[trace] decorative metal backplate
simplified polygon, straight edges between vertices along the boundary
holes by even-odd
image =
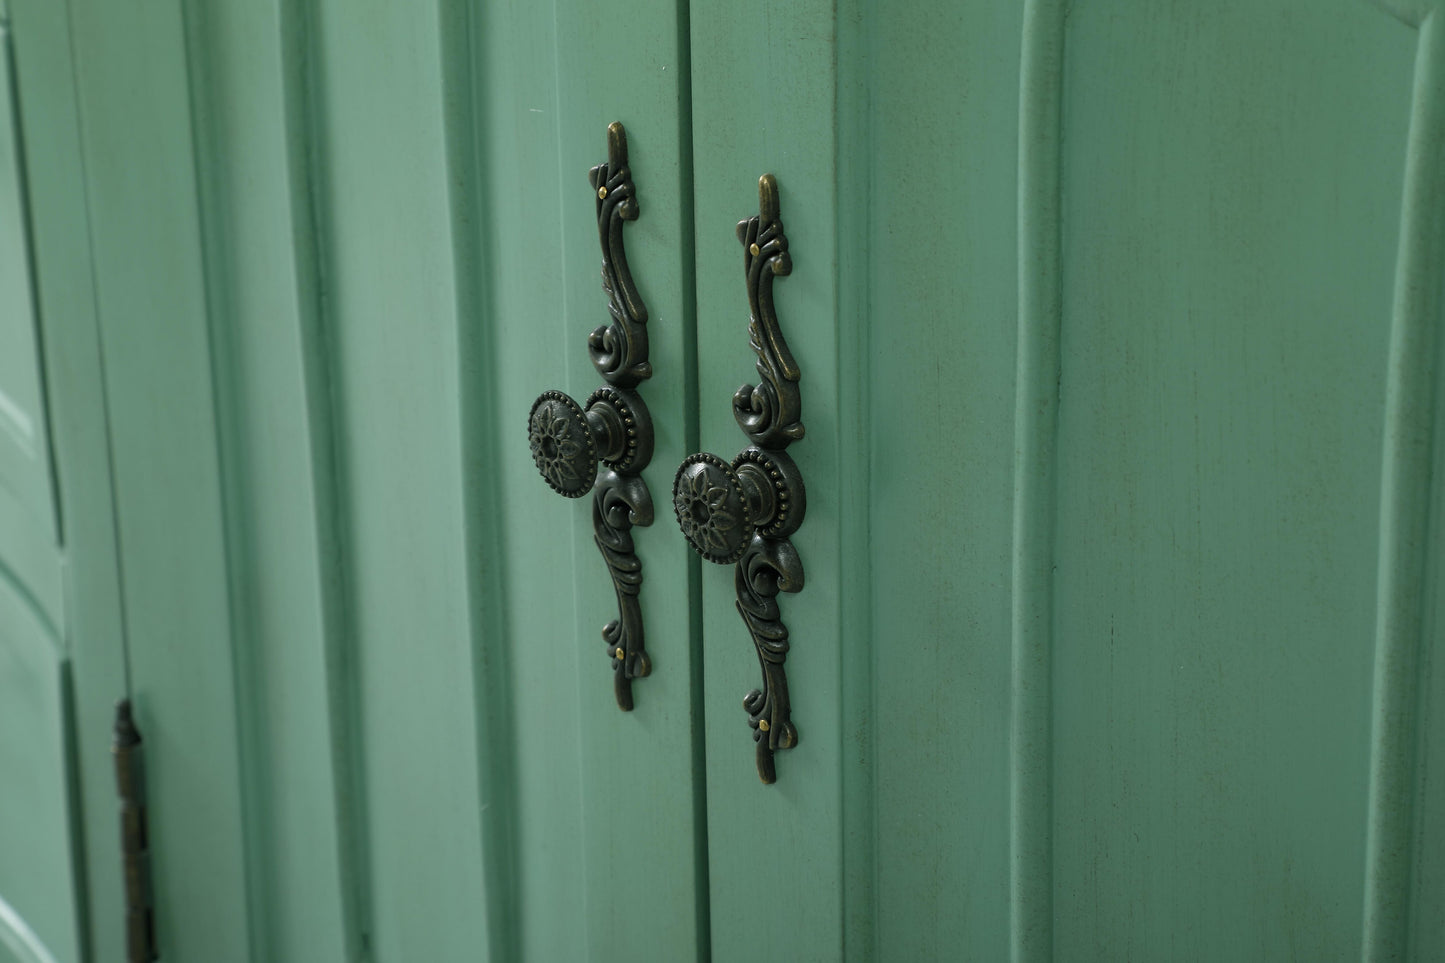
[[[545,481],[561,495],[576,498],[592,492],[594,537],[611,576],[618,603],[618,617],[605,625],[601,633],[614,674],[614,690],[619,707],[628,712],[634,707],[631,680],[651,673],[639,603],[642,573],[630,529],[652,524],[653,507],[649,491],[639,472],[651,461],[654,437],[649,411],[634,388],[651,376],[647,331],[647,310],[633,282],[625,254],[622,222],[638,218],[639,210],[628,164],[626,134],[620,122],[608,126],[608,160],[590,170],[589,177],[594,190],[602,255],[602,283],[612,321],[594,330],[588,340],[590,359],[607,384],[594,391],[582,406],[561,391],[547,390],[535,402],[528,416],[529,441],[533,458]]]
[[[743,701],[756,744],[757,771],[764,784],[776,781],[774,751],[796,746],[799,734],[791,719],[785,662],[790,643],[777,600],[778,592],[800,592],[804,579],[802,564],[789,538],[803,520],[806,505],[803,478],[784,449],[804,435],[798,382],[801,374],[779,327],[772,292],[773,278],[791,273],[791,259],[779,211],[778,187],[772,174],[764,174],[759,183],[759,214],[737,224],[737,235],[742,244],[750,310],[749,334],[761,382],[740,387],[733,398],[733,414],[751,443],[730,462],[706,452],[688,456],[678,469],[673,484],[674,509],[681,529],[698,554],[717,564],[735,563],[737,606],[755,645],[763,676],[762,688],[749,691]]]

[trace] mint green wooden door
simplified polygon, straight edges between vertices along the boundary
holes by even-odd
[[[30,660],[2,711],[48,735],[9,743],[42,778],[0,796],[50,829],[0,838],[0,892],[60,959],[115,958],[121,912],[101,743],[109,698],[128,690],[148,741],[157,934],[162,960],[1434,960],[1442,955],[1439,624],[1440,458],[1440,20],[1428,7],[1352,0],[1233,0],[1204,8],[1123,0],[1005,4],[761,2],[508,5],[452,0],[111,3],[16,4],[19,97],[34,183],[36,260],[42,320],[60,499],[77,505],[76,650],[30,626],[0,652]],[[760,680],[729,572],[692,556],[669,512],[673,471],[688,453],[741,448],[730,399],[754,374],[736,222],[756,213],[759,174],[776,174],[794,269],[776,282],[777,314],[800,367],[805,436],[789,448],[808,486],[808,516],[795,536],[806,587],[781,599],[797,747],[777,752],[777,783],[760,784],[742,696]],[[650,313],[653,525],[636,528],[651,675],[634,683],[635,709],[619,712],[598,631],[616,610],[585,502],[563,502],[536,476],[522,423],[541,390],[592,391],[586,334],[607,320],[589,167],[604,160],[611,121],[625,123],[641,215],[624,229],[629,263]]]
[[[953,5],[712,5],[692,12],[701,435],[731,438],[727,399],[748,365],[739,330],[736,246],[703,210],[749,211],[749,174],[776,171],[795,264],[777,299],[804,377],[806,438],[790,448],[809,483],[809,517],[796,538],[809,586],[786,604],[793,640],[789,678],[802,744],[781,758],[778,787],[750,785],[737,743],[737,697],[750,680],[726,581],[703,572],[712,952],[740,960],[761,945],[780,958],[1044,960],[1435,959],[1443,953],[1435,831],[1445,803],[1429,772],[1438,747],[1438,518],[1440,262],[1438,15],[1360,3],[1278,2],[1210,5],[1086,2],[961,9]]]

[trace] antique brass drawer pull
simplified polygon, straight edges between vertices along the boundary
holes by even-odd
[[[592,393],[584,407],[560,391],[548,390],[537,399],[529,414],[529,441],[534,461],[546,482],[563,496],[576,498],[592,492],[594,537],[607,566],[618,599],[619,615],[603,628],[602,635],[614,673],[614,688],[618,706],[626,712],[634,708],[631,680],[651,673],[638,597],[643,578],[630,528],[652,524],[653,507],[649,491],[640,474],[652,457],[654,437],[649,411],[634,388],[651,375],[646,325],[647,310],[633,283],[623,244],[623,221],[637,219],[639,210],[627,160],[626,134],[620,122],[608,127],[608,160],[590,170],[589,177],[595,191],[602,256],[602,285],[613,321],[593,331],[587,341],[592,362],[607,383]]]
[[[776,178],[767,173],[759,181],[759,215],[738,223],[737,234],[744,248],[744,263],[750,307],[749,336],[761,382],[740,387],[733,398],[733,415],[752,443],[730,462],[707,452],[688,456],[677,471],[673,487],[674,508],[680,527],[694,549],[706,559],[719,564],[736,563],[735,576],[738,609],[755,644],[763,675],[763,689],[750,691],[742,700],[754,733],[758,774],[764,783],[775,782],[774,750],[795,747],[799,737],[791,718],[785,663],[789,645],[789,631],[781,619],[777,593],[801,591],[804,578],[801,561],[788,536],[798,529],[806,511],[804,481],[785,448],[805,434],[800,418],[799,369],[781,332],[773,302],[773,278],[790,274],[791,260],[779,210]]]

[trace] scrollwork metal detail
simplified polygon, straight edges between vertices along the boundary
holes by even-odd
[[[756,769],[764,784],[776,781],[774,753],[798,744],[798,730],[793,724],[785,664],[791,641],[776,598],[780,592],[798,593],[804,585],[803,564],[789,538],[803,520],[807,502],[801,473],[784,449],[804,435],[799,388],[800,370],[782,334],[773,302],[773,280],[791,273],[792,261],[782,223],[776,179],[767,173],[759,180],[759,214],[738,223],[737,234],[743,248],[750,312],[749,339],[757,358],[758,384],[740,386],[733,399],[734,418],[752,443],[730,462],[710,453],[689,455],[674,477],[673,503],[679,526],[694,549],[707,560],[721,564],[735,563],[736,606],[754,643],[762,672],[763,686],[747,693],[743,700],[756,745]]]
[[[582,406],[561,391],[547,390],[534,403],[528,419],[529,442],[535,464],[546,481],[557,493],[573,498],[592,493],[594,538],[611,578],[618,602],[618,617],[606,623],[601,634],[613,669],[616,704],[626,712],[634,708],[631,680],[651,674],[651,661],[646,651],[639,597],[643,578],[630,529],[653,523],[653,505],[649,491],[640,474],[652,458],[654,435],[648,408],[634,388],[652,375],[646,326],[647,310],[632,279],[625,254],[623,223],[638,218],[640,211],[627,160],[626,132],[620,123],[612,123],[607,130],[608,160],[590,170],[589,179],[595,192],[602,265],[602,283],[612,321],[591,331],[587,344],[592,363],[607,384],[594,391]]]
[[[736,393],[733,402],[735,419],[753,443],[765,448],[780,450],[805,435],[800,416],[799,368],[780,330],[773,300],[773,278],[791,274],[792,263],[781,219],[776,179],[764,174],[759,183],[759,214],[738,223],[736,233],[745,250],[744,259],[750,310],[749,336],[751,346],[758,356],[757,371],[763,380],[756,386],[743,384]]]
[[[624,388],[634,387],[651,376],[647,330],[648,312],[634,284],[625,253],[622,228],[625,221],[636,220],[640,212],[627,160],[626,134],[622,125],[615,122],[608,127],[608,162],[590,169],[589,179],[595,191],[599,234],[603,257],[601,277],[612,319],[612,324],[598,327],[589,336],[589,352],[595,368],[610,384]]]

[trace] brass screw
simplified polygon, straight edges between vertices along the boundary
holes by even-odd
[[[764,732],[769,731],[770,727],[768,722],[765,718],[759,721],[759,729]]]
[[[621,647],[615,648],[615,657],[620,660],[625,658],[625,650]]]
[[[606,186],[600,186],[597,191],[597,195],[599,199],[605,199],[608,193]]]
[[[749,247],[750,254],[755,257],[760,254],[760,249],[757,243],[752,243]]]

